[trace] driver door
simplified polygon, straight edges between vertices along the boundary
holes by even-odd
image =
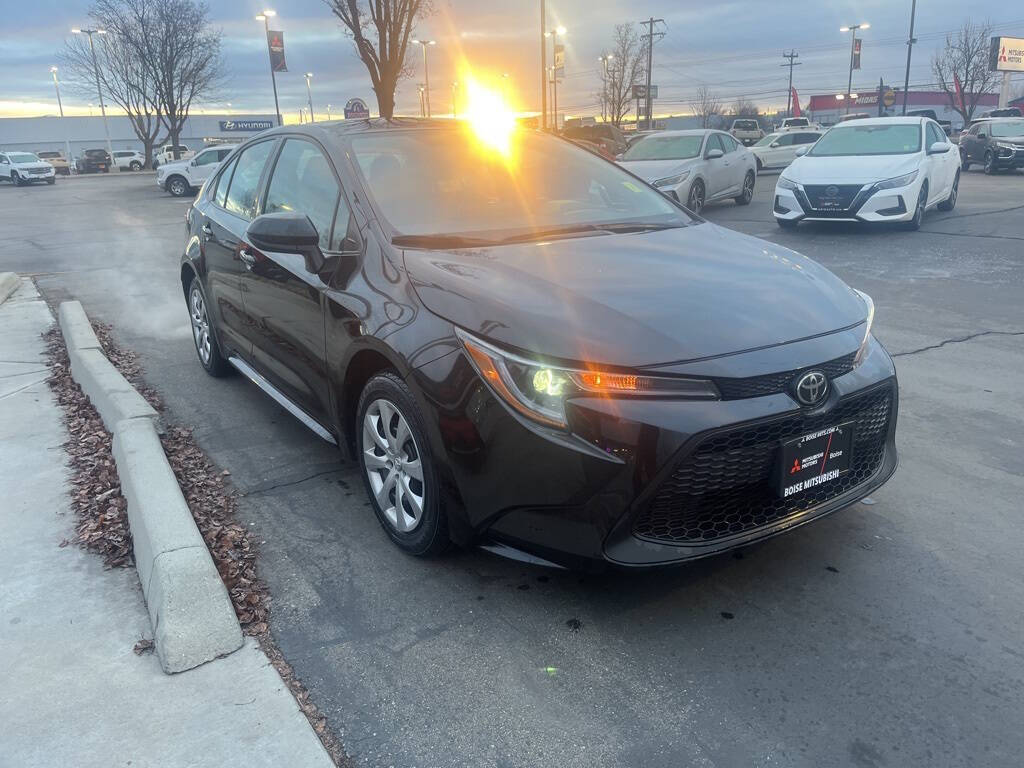
[[[712,133],[708,137],[705,147],[704,155],[706,164],[707,189],[706,196],[707,202],[722,194],[730,187],[732,182],[731,165],[729,157],[725,152],[725,147],[718,133]],[[709,158],[707,154],[716,149],[723,153],[723,157]]]

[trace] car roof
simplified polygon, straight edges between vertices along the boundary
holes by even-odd
[[[667,130],[658,132],[658,135],[663,136],[693,136],[700,135],[702,136],[708,133],[723,133],[725,132],[714,129],[680,129],[676,130]]]

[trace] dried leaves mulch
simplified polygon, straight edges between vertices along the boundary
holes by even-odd
[[[191,512],[227,588],[244,633],[255,637],[297,702],[335,764],[341,768],[353,765],[321,712],[276,645],[268,629],[271,600],[267,587],[256,575],[257,550],[247,530],[237,520],[237,494],[230,482],[229,471],[216,468],[195,442],[191,428],[166,426],[160,440]],[[72,504],[77,517],[76,533],[79,544],[102,555],[108,567],[133,565],[132,543],[126,511],[111,450],[112,439],[86,395],[72,379],[67,352],[58,327],[45,334],[52,374],[49,382],[62,408],[71,438],[65,446],[74,472]],[[113,343],[111,326],[93,322],[93,328],[109,360],[161,415],[165,407],[156,391],[145,384],[136,354]],[[151,649],[152,641],[142,640],[134,648],[137,655]]]

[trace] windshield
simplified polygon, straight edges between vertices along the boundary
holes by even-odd
[[[809,124],[807,118],[791,118],[784,121],[784,125],[792,127],[805,127]]]
[[[508,157],[485,147],[467,130],[438,129],[370,134],[353,138],[351,145],[359,169],[384,218],[403,236],[436,237],[470,236],[489,242],[537,233],[557,228],[578,231],[615,224],[640,223],[673,226],[687,225],[692,220],[660,194],[608,162],[568,142],[531,131],[516,131],[512,136],[512,152]]]
[[[23,163],[38,162],[39,158],[34,154],[30,153],[16,152],[7,154],[12,163]]]
[[[842,156],[906,154],[918,152],[921,148],[921,130],[918,124],[887,124],[885,125],[852,125],[832,128],[817,141],[813,148],[808,154],[812,156]]]
[[[733,123],[733,129],[738,130],[758,130],[758,123],[754,120],[738,120]]]
[[[994,137],[1024,136],[1024,119],[1019,120],[1012,120],[991,123],[991,135]]]
[[[703,134],[695,135],[654,135],[645,137],[632,145],[622,157],[624,161],[641,160],[667,160],[696,158],[699,154],[703,140]]]
[[[106,151],[101,149],[90,149],[85,151],[85,155],[89,157],[95,157],[106,158]]]
[[[778,138],[779,134],[775,133],[766,136],[760,140],[754,145],[755,147],[768,146]]]

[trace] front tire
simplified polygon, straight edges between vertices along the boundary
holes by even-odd
[[[990,150],[985,153],[984,162],[984,173],[987,175],[993,175],[997,171],[995,159],[995,154]]]
[[[11,175],[11,180],[14,185],[19,186],[23,186],[25,183],[18,173],[12,170]]]
[[[954,183],[948,198],[937,205],[938,210],[947,212],[953,210],[956,204],[958,193],[958,188],[960,177],[960,171],[958,170],[955,176]]]
[[[962,170],[965,172],[969,170],[971,164],[968,158],[967,152],[965,150],[961,149],[960,153]]]
[[[705,188],[703,183],[700,179],[696,179],[692,184],[687,197],[686,207],[694,213],[699,215],[704,207],[705,201]]]
[[[186,195],[189,189],[189,186],[187,182],[182,176],[175,175],[166,181],[166,190],[176,197],[182,197]]]
[[[194,343],[200,363],[208,374],[216,378],[224,377],[233,370],[231,366],[222,355],[217,339],[210,322],[205,294],[198,278],[193,278],[188,291],[188,307],[192,328]]]
[[[56,180],[55,177],[51,177],[46,179],[46,183],[49,185],[54,185]]]
[[[756,176],[754,171],[748,171],[744,179],[743,187],[740,195],[734,198],[735,204],[743,206],[748,205],[751,201],[754,193],[755,179]]]
[[[928,185],[925,181],[922,185],[915,208],[914,216],[910,221],[906,223],[906,229],[912,231],[916,231],[920,229],[927,204]]]
[[[440,484],[425,427],[426,422],[407,384],[392,371],[373,375],[364,388],[357,407],[356,444],[365,487],[378,520],[395,545],[409,554],[426,557],[440,555],[450,544],[446,513],[440,498]]]

